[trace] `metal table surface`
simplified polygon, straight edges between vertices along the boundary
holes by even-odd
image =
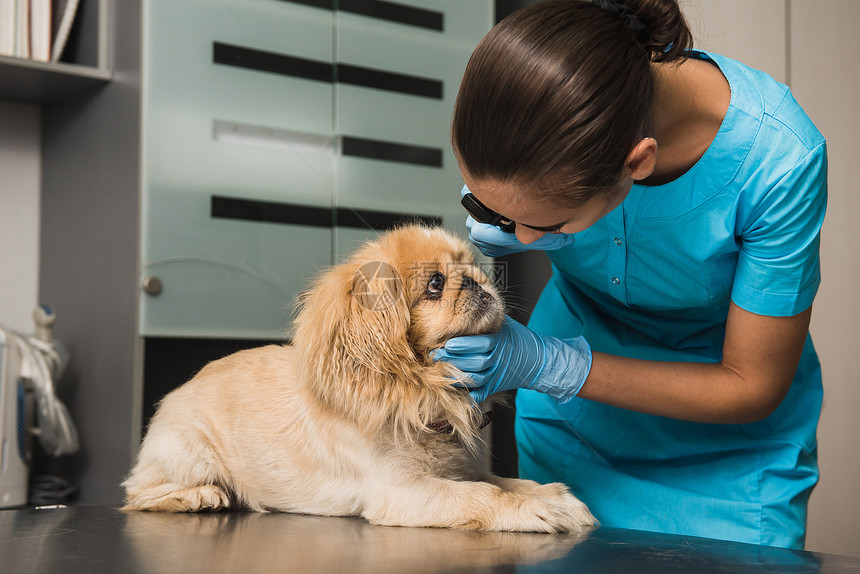
[[[281,514],[260,514],[236,512],[193,514],[126,513],[104,506],[74,506],[60,509],[28,509],[0,511],[0,572],[12,574],[44,573],[173,573],[264,572],[439,573],[447,572],[614,573],[815,573],[860,572],[860,559],[696,538],[600,527],[583,539],[562,535],[455,531],[444,529],[377,527],[360,519]]]

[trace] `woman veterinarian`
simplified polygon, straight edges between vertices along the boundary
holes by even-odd
[[[435,354],[468,372],[476,401],[498,391],[521,388],[517,398],[517,436],[521,476],[542,482],[565,481],[605,526],[669,532],[796,548],[803,547],[808,497],[818,478],[815,432],[822,398],[819,362],[808,334],[812,302],[819,283],[819,235],[826,204],[826,152],[824,140],[785,87],[764,74],[725,57],[691,50],[692,37],[675,0],[582,1],[547,0],[516,12],[497,25],[477,47],[466,69],[453,117],[452,140],[466,186],[463,191],[471,240],[489,256],[531,249],[546,250],[554,269],[526,328],[508,318],[498,335],[455,338]]]

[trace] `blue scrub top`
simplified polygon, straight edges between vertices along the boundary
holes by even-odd
[[[720,68],[731,86],[731,103],[716,138],[701,159],[679,179],[662,186],[635,185],[625,202],[560,250],[548,252],[554,272],[533,313],[529,327],[560,339],[583,335],[595,351],[651,360],[719,362],[730,300],[747,311],[768,316],[792,316],[810,307],[819,284],[819,235],[826,204],[826,152],[824,139],[784,86],[763,73],[718,55],[695,52],[692,56],[710,60]],[[566,481],[605,526],[669,532],[797,548],[804,544],[807,499],[817,480],[816,431],[822,396],[820,368],[811,339],[807,338],[797,372],[786,398],[771,416],[753,424],[699,424],[632,412],[583,399],[561,404],[541,393],[519,390],[517,401],[517,433],[521,476],[541,481]]]

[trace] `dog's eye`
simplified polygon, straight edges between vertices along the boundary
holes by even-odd
[[[430,278],[427,284],[426,290],[429,295],[441,295],[445,285],[446,279],[444,275],[436,271]]]

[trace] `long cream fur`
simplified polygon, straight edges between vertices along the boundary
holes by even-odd
[[[212,363],[162,400],[143,441],[136,465],[124,483],[127,510],[187,512],[231,508],[363,517],[376,524],[485,530],[583,533],[595,524],[586,507],[561,484],[540,485],[531,481],[501,478],[477,472],[473,458],[482,446],[478,431],[481,414],[464,390],[451,384],[464,375],[447,363],[433,363],[428,354],[451,337],[498,330],[504,314],[498,294],[463,242],[442,230],[408,225],[366,244],[345,262],[324,272],[300,300],[293,345],[273,345],[240,352]]]

